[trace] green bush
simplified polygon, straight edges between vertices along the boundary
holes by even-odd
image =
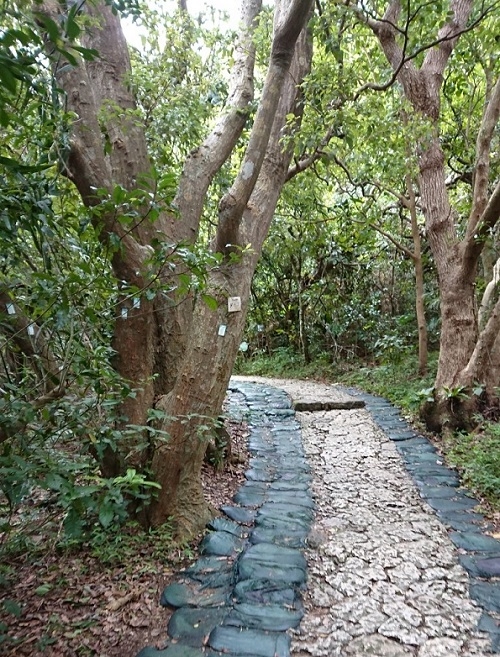
[[[464,483],[480,496],[493,505],[495,509],[500,509],[500,426],[495,423],[486,423],[480,433],[458,433],[448,438],[446,442],[448,460],[460,470]]]

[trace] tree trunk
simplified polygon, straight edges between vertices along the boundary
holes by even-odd
[[[415,299],[416,313],[418,332],[418,372],[420,376],[424,376],[427,371],[428,357],[428,338],[424,296],[424,279],[420,233],[417,219],[416,202],[413,184],[410,173],[406,173],[406,184],[408,195],[413,246],[413,259],[415,274],[415,286],[416,284]]]
[[[176,279],[153,264],[153,237],[168,244],[193,243],[197,237],[206,194],[213,177],[232,152],[246,122],[253,97],[253,72],[255,49],[251,36],[262,0],[248,0],[242,3],[243,34],[235,51],[232,83],[226,107],[204,142],[187,159],[180,181],[175,201],[177,217],[166,211],[153,223],[147,220],[149,205],[139,208],[136,222],[120,224],[121,208],[110,203],[117,185],[128,191],[154,185],[143,129],[127,117],[127,111],[136,109],[126,78],[131,66],[118,17],[104,3],[87,9],[93,18],[83,44],[98,51],[101,57],[74,68],[62,64],[55,68],[58,81],[67,94],[68,108],[77,114],[66,173],[75,183],[85,204],[96,209],[95,224],[103,241],[120,245],[113,250],[112,263],[117,278],[124,287],[114,332],[115,366],[134,392],[125,399],[122,409],[125,424],[145,425],[156,396],[161,396],[157,406],[166,413],[162,428],[170,434],[166,441],[156,438],[146,451],[137,451],[138,442],[144,442],[140,430],[134,442],[116,450],[108,450],[101,465],[106,475],[113,476],[127,463],[143,468],[146,458],[152,454],[152,471],[163,488],[150,510],[151,523],[158,524],[173,516],[182,535],[201,528],[209,513],[201,491],[200,470],[206,446],[204,432],[218,416],[243,329],[251,279],[292,154],[282,152],[281,142],[287,115],[294,111],[298,85],[311,61],[304,34],[300,38],[300,52],[290,77],[290,68],[297,41],[309,14],[312,0],[284,0],[277,2],[270,62],[260,101],[239,174],[221,203],[214,250],[225,254],[225,261],[209,275],[207,293],[218,299],[218,308],[214,312],[199,298],[194,305],[190,294],[184,300],[169,296],[168,289]],[[150,301],[142,293],[156,280],[161,280],[167,292]],[[47,0],[43,9],[56,20],[63,5]],[[241,297],[242,310],[228,314],[227,297]],[[103,205],[95,189],[105,189],[110,200]],[[139,290],[140,307],[130,299],[130,289]],[[106,156],[106,145],[112,149]]]
[[[231,225],[232,236],[242,245],[248,245],[236,259],[229,257],[219,270],[211,272],[207,292],[218,300],[218,309],[212,310],[200,299],[196,301],[194,316],[181,371],[172,392],[163,398],[158,404],[168,416],[163,428],[169,433],[171,439],[157,447],[153,461],[153,473],[162,486],[162,494],[153,504],[150,510],[150,522],[157,525],[174,516],[178,523],[178,533],[188,536],[202,528],[210,512],[203,497],[200,481],[200,472],[206,447],[203,433],[220,414],[227,387],[242,337],[250,293],[251,280],[267,234],[281,189],[285,182],[292,152],[282,150],[281,141],[287,114],[294,112],[300,117],[301,107],[297,84],[309,70],[311,55],[310,45],[304,30],[298,41],[290,75],[283,69],[281,87],[275,90],[280,98],[276,111],[267,120],[271,122],[270,134],[260,173],[238,225]],[[228,297],[240,297],[242,311],[228,312]],[[218,228],[225,233],[228,225],[224,223]],[[214,242],[220,245],[222,238],[219,234]],[[196,416],[182,418],[187,414]],[[227,211],[224,205],[220,212]]]
[[[458,217],[451,205],[445,181],[445,159],[439,138],[440,92],[446,66],[460,35],[466,28],[472,6],[471,0],[450,0],[452,18],[439,31],[435,45],[427,50],[421,67],[417,68],[413,60],[405,60],[405,55],[396,38],[396,27],[401,11],[400,0],[393,0],[388,6],[382,22],[367,17],[366,21],[378,37],[382,48],[404,90],[405,96],[416,112],[428,120],[430,134],[415,146],[419,153],[419,184],[428,238],[437,268],[440,293],[441,327],[440,353],[435,386],[435,402],[426,404],[423,414],[432,429],[438,430],[444,426],[468,428],[479,401],[472,396],[471,385],[475,382],[482,383],[490,390],[500,382],[500,350],[497,337],[500,326],[500,312],[496,304],[483,331],[479,335],[475,291],[478,263],[485,241],[500,215],[500,184],[496,184],[493,193],[488,196],[488,179],[490,168],[490,149],[500,110],[500,82],[487,92],[482,121],[477,140],[472,205],[464,238],[460,239],[456,227]],[[469,400],[458,399],[468,392]]]
[[[84,203],[95,210],[95,227],[104,243],[119,244],[112,251],[113,270],[120,284],[125,286],[114,329],[113,346],[115,351],[114,366],[131,389],[120,407],[121,425],[147,425],[149,409],[153,407],[155,396],[165,394],[173,387],[184,352],[192,311],[192,297],[180,300],[168,294],[181,267],[172,275],[156,269],[150,260],[155,251],[150,245],[154,237],[168,244],[192,243],[196,240],[206,192],[214,175],[229,156],[246,122],[249,105],[253,98],[253,71],[255,52],[251,34],[262,0],[245,2],[242,20],[242,35],[235,49],[233,82],[225,110],[204,142],[187,158],[175,201],[179,216],[165,212],[153,223],[147,219],[150,206],[139,207],[136,221],[123,227],[120,222],[121,207],[111,206],[103,211],[102,196],[96,195],[96,190],[106,190],[110,199],[117,184],[126,190],[153,189],[155,184],[147,151],[145,131],[134,119],[127,118],[126,112],[136,108],[127,79],[130,69],[129,55],[118,16],[105,4],[84,6],[94,21],[82,41],[85,46],[97,50],[100,56],[93,62],[81,62],[77,68],[60,61],[54,64],[56,79],[66,94],[68,108],[79,117],[73,126],[70,152],[65,172],[77,187]],[[106,449],[101,468],[105,476],[115,476],[127,465],[141,468],[149,454],[133,448],[144,441],[144,436],[139,430],[134,443]],[[161,279],[167,291],[150,300],[143,294],[155,279]],[[42,9],[56,21],[63,5],[47,0]],[[130,299],[130,287],[138,290],[139,306]],[[106,140],[111,150],[106,156]]]

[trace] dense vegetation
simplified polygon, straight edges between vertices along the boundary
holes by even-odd
[[[464,469],[465,481],[495,505],[500,483],[500,443],[497,423],[500,364],[498,285],[500,268],[497,220],[500,214],[498,3],[398,3],[316,3],[306,36],[297,2],[276,4],[294,9],[283,33],[272,29],[272,12],[251,1],[241,36],[213,25],[208,13],[194,20],[181,4],[152,9],[131,3],[95,5],[36,3],[32,9],[22,0],[9,0],[2,5],[0,36],[0,528],[5,553],[29,552],[41,535],[66,548],[117,536],[131,517],[146,529],[169,521],[167,536],[197,531],[207,516],[199,480],[205,450],[217,430],[224,392],[240,343],[249,347],[237,356],[238,371],[339,380],[383,394],[441,431],[449,457]],[[128,14],[147,28],[143,48],[127,54],[116,11]],[[423,100],[412,93],[437,65],[439,82]],[[227,297],[240,297],[243,312],[228,314]],[[108,80],[103,59],[114,63],[119,74]],[[98,37],[101,19],[112,39]]]

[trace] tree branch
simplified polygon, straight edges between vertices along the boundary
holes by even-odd
[[[296,161],[294,165],[288,169],[286,181],[287,182],[303,171],[310,167],[322,157],[326,154],[323,149],[328,145],[334,135],[334,128],[332,125],[324,135],[315,149],[310,155],[307,155]]]
[[[390,234],[381,227],[374,223],[368,224],[375,230],[382,235],[388,239],[396,248],[402,252],[414,261],[415,261],[416,257],[414,252],[409,249],[397,240]]]
[[[488,200],[488,185],[490,169],[490,158],[491,144],[495,130],[500,114],[500,77],[487,97],[481,124],[478,134],[476,144],[476,160],[474,168],[474,177],[473,204],[467,229],[466,240],[472,239],[477,230],[478,224],[486,208]]]
[[[277,3],[275,13],[275,33],[271,49],[271,56],[261,98],[244,157],[235,181],[220,203],[219,210],[219,221],[215,244],[216,251],[226,253],[231,252],[231,246],[239,243],[238,236],[240,221],[261,170],[272,129],[273,121],[293,55],[296,41],[304,25],[312,5],[312,0],[291,0],[290,6],[283,10],[283,4]]]
[[[257,18],[261,10],[262,0],[253,0],[242,4],[242,30],[239,43],[236,48],[233,68],[231,75],[231,85],[224,113],[220,115],[213,129],[200,146],[189,155],[184,166],[174,204],[183,220],[190,228],[192,241],[196,238],[201,214],[207,190],[214,176],[231,153],[247,121],[249,108],[254,96],[254,83],[255,44],[253,38]],[[171,228],[175,236],[179,222],[173,219]]]
[[[2,329],[8,333],[8,338],[33,364],[34,369],[38,371],[43,380],[45,390],[49,392],[62,385],[58,361],[43,334],[39,326],[29,319],[11,297],[5,288],[0,290],[0,321]],[[31,326],[33,333],[31,338],[28,332]]]

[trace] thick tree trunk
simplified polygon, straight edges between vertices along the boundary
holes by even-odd
[[[233,82],[225,109],[204,142],[186,161],[175,202],[179,217],[165,212],[153,223],[147,219],[149,206],[138,208],[137,221],[122,227],[120,220],[121,207],[112,208],[103,213],[96,190],[105,189],[111,197],[116,184],[127,190],[154,188],[155,181],[152,177],[144,130],[134,118],[127,118],[127,111],[137,109],[127,79],[130,69],[129,55],[118,16],[104,4],[85,6],[94,21],[83,39],[84,46],[97,50],[100,56],[93,62],[82,62],[75,69],[62,61],[54,67],[59,86],[66,91],[68,108],[79,117],[73,127],[70,153],[65,173],[76,185],[85,204],[91,208],[99,206],[95,218],[96,229],[104,243],[120,241],[113,254],[112,263],[117,280],[125,284],[123,298],[118,308],[113,338],[114,366],[133,392],[125,398],[120,409],[121,425],[147,425],[148,411],[153,407],[155,396],[165,394],[173,387],[184,352],[192,311],[192,299],[189,295],[183,300],[161,292],[152,302],[143,295],[154,278],[159,278],[167,290],[174,285],[181,266],[174,275],[156,270],[149,260],[154,252],[150,245],[153,238],[163,240],[168,244],[193,243],[197,237],[202,209],[208,187],[215,174],[230,154],[246,122],[248,108],[253,98],[253,72],[255,49],[252,39],[252,31],[262,0],[251,0],[245,3],[242,19],[242,36],[235,49]],[[105,476],[116,476],[125,465],[144,466],[148,451],[139,452],[130,444],[107,450],[101,466]],[[63,6],[50,0],[46,0],[43,10],[56,20]],[[139,304],[130,298],[129,287],[138,289]],[[136,443],[145,442],[139,430]],[[111,151],[106,155],[106,142]]]
[[[284,71],[279,103],[274,115],[267,119],[273,122],[261,170],[240,221],[230,228],[239,243],[249,246],[234,263],[230,257],[221,269],[210,274],[208,292],[219,301],[218,310],[211,310],[201,299],[196,302],[193,322],[180,374],[171,393],[158,403],[171,420],[167,419],[163,427],[170,435],[170,440],[157,447],[153,461],[153,473],[162,486],[162,493],[150,509],[150,520],[154,526],[173,516],[177,519],[179,533],[185,535],[198,531],[204,524],[210,512],[203,498],[200,481],[200,472],[206,447],[202,427],[207,426],[219,416],[230,376],[236,358],[243,333],[252,277],[271,222],[279,195],[286,178],[292,152],[282,150],[281,139],[287,115],[294,111],[300,117],[301,111],[297,85],[309,69],[311,58],[310,45],[305,30],[299,39],[290,75]],[[228,312],[228,297],[240,297],[242,311]],[[186,413],[194,414],[198,417],[182,418]],[[223,224],[219,230],[225,231],[228,224]],[[220,243],[220,235],[215,243]]]
[[[297,86],[310,62],[305,36],[301,37],[301,55],[290,78],[289,70],[297,40],[309,13],[312,1],[296,0],[277,2],[269,70],[241,170],[221,203],[215,248],[227,255],[227,261],[210,274],[207,292],[220,301],[215,312],[198,299],[193,312],[192,300],[159,295],[153,302],[141,298],[140,308],[127,297],[130,285],[143,292],[155,276],[168,286],[174,280],[151,265],[153,234],[170,244],[195,242],[205,197],[213,177],[231,153],[244,126],[253,96],[253,68],[255,52],[251,34],[261,0],[248,0],[243,3],[243,36],[235,54],[235,62],[228,104],[206,141],[188,157],[175,198],[179,219],[165,213],[153,224],[145,220],[148,208],[141,208],[135,225],[123,227],[119,221],[119,206],[95,216],[102,240],[121,241],[111,261],[118,280],[125,282],[124,296],[117,317],[113,345],[116,351],[115,367],[135,391],[122,405],[126,423],[144,425],[156,394],[161,396],[157,406],[167,414],[162,428],[170,434],[167,442],[160,439],[142,454],[132,449],[134,464],[142,466],[150,451],[154,451],[152,469],[163,489],[150,510],[151,520],[155,525],[174,515],[180,533],[186,534],[201,527],[209,514],[200,486],[200,470],[206,445],[203,436],[204,426],[218,416],[243,329],[251,279],[292,154],[282,152],[281,141],[287,114],[294,110]],[[89,10],[95,20],[85,39],[85,46],[95,48],[104,56],[73,69],[63,66],[55,72],[67,95],[69,108],[77,114],[66,175],[74,181],[85,203],[91,207],[101,204],[94,190],[105,188],[111,197],[116,184],[129,191],[152,180],[143,130],[114,109],[128,110],[136,108],[125,77],[131,67],[119,21],[103,4]],[[123,465],[123,459],[132,446],[126,446],[125,453],[107,453],[102,465],[106,475],[114,475]],[[228,315],[227,296],[240,296],[243,310]],[[105,155],[105,138],[97,116],[104,107],[106,139],[112,153]],[[46,0],[45,10],[53,16],[62,8],[51,0]],[[227,327],[222,336],[221,323]]]

